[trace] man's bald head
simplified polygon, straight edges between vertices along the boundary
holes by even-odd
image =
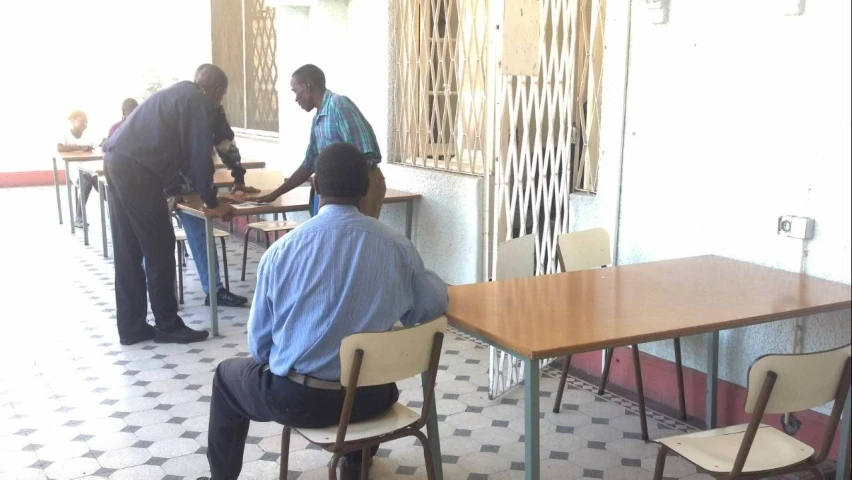
[[[222,99],[227,92],[228,84],[228,80],[227,76],[221,68],[211,64],[204,64],[197,68],[195,82],[202,90],[212,105],[217,106],[221,105]]]
[[[194,76],[194,82],[198,83],[202,71],[211,66],[211,64],[207,63],[203,64],[201,64],[197,69]]]

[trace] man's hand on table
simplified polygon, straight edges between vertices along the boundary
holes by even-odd
[[[276,200],[278,197],[271,194],[266,194],[268,195],[264,195],[258,196],[252,199],[251,200],[258,203],[270,203]],[[247,200],[249,200],[248,197]]]
[[[205,215],[209,217],[216,217],[224,221],[229,221],[233,216],[236,210],[226,201],[221,201],[225,199],[222,199],[221,198],[216,208],[205,208]]]
[[[234,185],[231,190],[231,193],[237,193],[241,192],[245,194],[254,194],[259,193],[262,191],[254,187],[249,186],[245,185]]]

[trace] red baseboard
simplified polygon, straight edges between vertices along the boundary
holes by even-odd
[[[644,392],[646,398],[663,404],[677,410],[678,396],[675,363],[647,354],[640,353]],[[717,416],[718,426],[727,426],[749,422],[749,416],[743,410],[747,391],[744,387],[719,379]],[[704,420],[706,411],[705,398],[706,374],[689,368],[684,368],[684,383],[687,414]],[[812,411],[795,413],[802,425],[795,437],[818,450],[821,444],[828,419],[828,416]],[[635,392],[635,379],[631,351],[626,348],[616,349],[610,371],[609,382]],[[572,358],[572,366],[599,378],[602,364],[600,351],[587,354],[577,355]],[[766,415],[763,422],[779,429],[780,425],[780,415]],[[839,431],[835,436],[830,456],[833,460],[837,458]]]
[[[40,186],[53,185],[54,181],[52,169],[45,171],[8,172],[0,172],[0,188],[19,187]],[[65,184],[65,170],[58,170],[60,184]]]

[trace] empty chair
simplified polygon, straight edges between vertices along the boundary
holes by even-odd
[[[612,260],[610,249],[610,238],[608,233],[603,227],[587,230],[563,234],[558,237],[558,255],[563,271],[568,272],[608,266]],[[638,345],[633,344],[632,352],[639,404],[642,435],[643,439],[648,440],[648,433],[644,402],[644,397]],[[674,342],[680,413],[682,419],[686,420],[685,402],[681,355],[680,340],[676,338]],[[570,354],[564,360],[562,372],[553,408],[554,413],[559,413],[571,358]],[[598,393],[603,394],[607,381],[614,351],[608,348],[605,352],[605,362]]]
[[[498,245],[496,251],[495,280],[507,280],[535,276],[535,235],[526,235],[521,237],[508,240]],[[505,377],[510,384],[518,379],[515,371],[511,370],[502,375],[499,369],[499,365],[503,365],[509,354],[490,346],[489,351],[489,398],[494,400]]]
[[[262,221],[258,215],[256,221],[247,224],[244,238],[241,280],[244,281],[245,277],[247,261],[248,239],[252,231],[263,234],[266,246],[268,249],[271,243],[270,234],[274,233],[276,240],[282,232],[286,233],[292,230],[298,226],[298,222],[287,221],[285,214],[283,220],[277,220],[278,215],[275,213],[275,219],[270,221]],[[282,184],[286,179],[285,175],[280,171],[265,169],[254,169],[246,171],[246,185],[252,186],[261,190],[261,194],[269,193]]]
[[[750,423],[661,439],[654,476],[656,480],[662,479],[667,455],[670,449],[713,476],[724,474],[727,479],[735,480],[744,477],[760,477],[773,476],[801,469],[811,470],[826,458],[830,450],[850,385],[851,348],[847,345],[833,350],[807,354],[772,354],[761,357],[750,366],[748,377],[748,390],[744,410],[751,414]],[[802,411],[823,405],[833,400],[834,405],[818,452],[806,444],[770,426],[761,423],[764,414],[778,414]],[[837,469],[846,467],[838,464]]]
[[[496,280],[504,280],[534,276],[535,272],[535,235],[526,235],[521,237],[515,238],[502,243],[497,246],[497,261],[495,271]]]
[[[443,336],[447,323],[446,316],[411,327],[376,333],[359,333],[348,336],[341,343],[340,353],[341,375],[340,383],[347,389],[339,424],[325,428],[309,429],[300,429],[284,426],[281,443],[280,478],[286,480],[288,468],[290,435],[292,429],[311,442],[334,454],[329,467],[329,478],[335,479],[337,463],[344,454],[362,450],[365,459],[362,463],[362,478],[366,479],[370,462],[366,461],[370,447],[381,443],[408,436],[415,436],[420,442],[424,451],[427,476],[430,480],[435,478],[433,458],[427,437],[421,430],[426,424],[434,399],[434,388],[442,346]],[[419,414],[397,402],[386,413],[363,422],[349,424],[357,387],[373,386],[399,381],[426,372],[424,398]]]

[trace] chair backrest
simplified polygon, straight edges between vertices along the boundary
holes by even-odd
[[[385,384],[402,380],[424,372],[428,370],[432,359],[433,343],[436,333],[443,333],[447,325],[447,317],[443,317],[411,327],[384,332],[352,334],[343,339],[340,350],[341,384],[347,385],[353,367],[356,351],[360,350],[364,352],[357,387]]]
[[[769,372],[774,372],[777,376],[764,413],[781,413],[798,412],[823,405],[835,399],[847,363],[852,353],[852,347],[848,344],[839,348],[821,352],[802,354],[773,354],[762,356],[751,365],[748,374],[748,392],[745,407],[746,412],[751,413],[757,404],[762,386]]]
[[[264,193],[268,193],[275,189],[284,183],[286,179],[286,175],[282,172],[277,170],[266,168],[261,168],[259,169],[247,169],[245,176],[245,184],[252,187],[260,189]]]
[[[610,249],[610,238],[608,232],[602,227],[588,230],[566,233],[559,236],[557,240],[558,254],[563,271],[568,272],[597,268],[609,265],[612,261]]]
[[[502,243],[497,246],[497,259],[495,280],[506,280],[518,278],[531,277],[535,274],[535,235],[526,235]]]

